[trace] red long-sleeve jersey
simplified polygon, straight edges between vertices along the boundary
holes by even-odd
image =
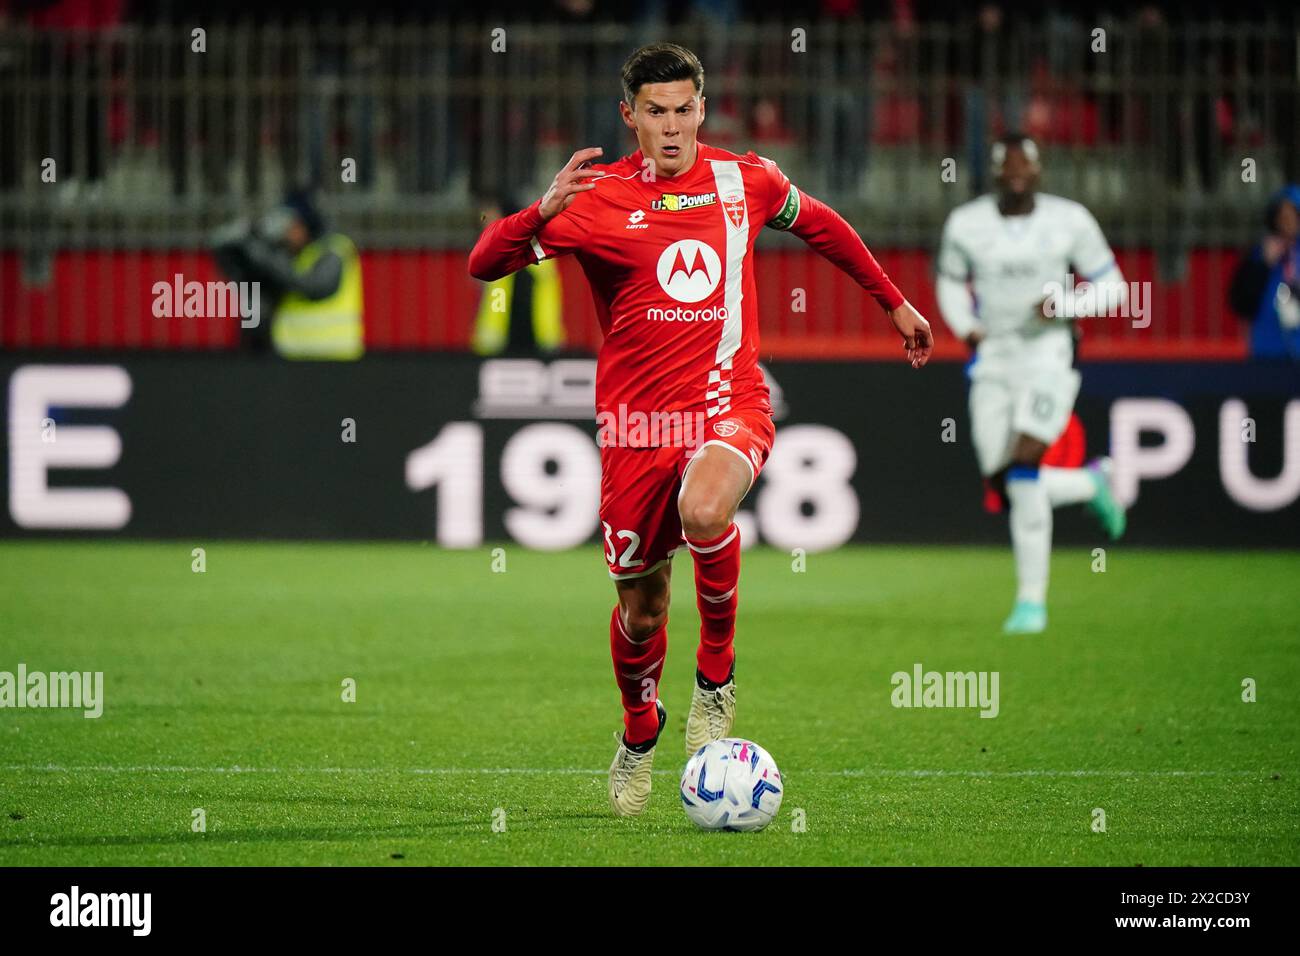
[[[541,259],[573,253],[589,280],[604,338],[597,366],[596,412],[660,414],[704,412],[710,418],[730,410],[757,406],[770,412],[767,389],[758,366],[759,344],[753,250],[761,226],[793,232],[855,279],[888,311],[905,301],[854,230],[835,211],[796,188],[774,163],[751,152],[742,156],[700,143],[695,164],[675,177],[649,177],[640,151],[609,164],[594,166],[596,189],[579,193],[566,211],[544,223],[537,204],[489,225],[470,254],[470,273],[479,280],[493,280]]]

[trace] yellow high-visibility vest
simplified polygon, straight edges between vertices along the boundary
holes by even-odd
[[[561,310],[561,281],[557,265],[549,259],[527,267],[533,280],[532,317],[534,339],[539,350],[554,351],[564,344],[564,337]],[[507,346],[515,278],[513,273],[486,284],[476,319],[472,343],[474,351],[482,356],[500,354]]]
[[[297,274],[307,273],[326,250],[333,251],[343,261],[339,288],[331,295],[319,300],[311,300],[296,292],[288,293],[277,306],[272,323],[272,340],[278,353],[285,358],[316,360],[351,360],[359,358],[364,353],[363,300],[360,260],[355,245],[345,236],[335,233],[318,239],[304,247],[294,260],[293,267]]]

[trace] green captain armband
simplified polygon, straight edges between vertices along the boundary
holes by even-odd
[[[791,184],[784,204],[778,214],[765,225],[771,228],[783,231],[787,230],[793,225],[797,218],[800,210],[800,199],[797,187]]]

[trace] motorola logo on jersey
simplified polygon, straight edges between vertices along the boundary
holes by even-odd
[[[693,303],[706,299],[717,287],[722,275],[722,263],[716,251],[706,243],[695,239],[684,239],[670,244],[660,255],[657,267],[657,278],[664,291],[678,302]]]
[[[647,310],[647,318],[652,321],[683,322],[700,322],[725,321],[728,315],[728,311],[724,305],[717,305],[702,309],[686,309],[679,306],[667,308],[651,308]]]

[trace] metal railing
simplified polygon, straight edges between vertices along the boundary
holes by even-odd
[[[51,32],[16,26],[0,33],[0,244],[37,280],[48,257],[65,250],[202,250],[212,227],[275,201],[289,186],[314,182],[328,214],[366,250],[466,249],[475,239],[481,196],[535,197],[575,147],[601,144],[610,157],[636,148],[617,115],[619,64],[634,46],[660,35],[651,24],[520,25],[455,22],[268,25],[238,22],[207,25],[202,53],[189,27],[128,24],[103,32]],[[1045,156],[1044,188],[1081,200],[1094,211],[1115,246],[1153,250],[1164,279],[1177,280],[1191,249],[1237,247],[1256,235],[1268,193],[1298,171],[1298,20],[1289,12],[1273,22],[1148,25],[1135,19],[1082,21],[1054,18],[982,31],[946,23],[760,22],[697,22],[671,32],[704,60],[709,113],[701,138],[716,145],[768,154],[803,188],[832,202],[876,248],[933,249],[946,212],[986,186],[987,143],[1001,130],[1016,125],[1039,137]]]

